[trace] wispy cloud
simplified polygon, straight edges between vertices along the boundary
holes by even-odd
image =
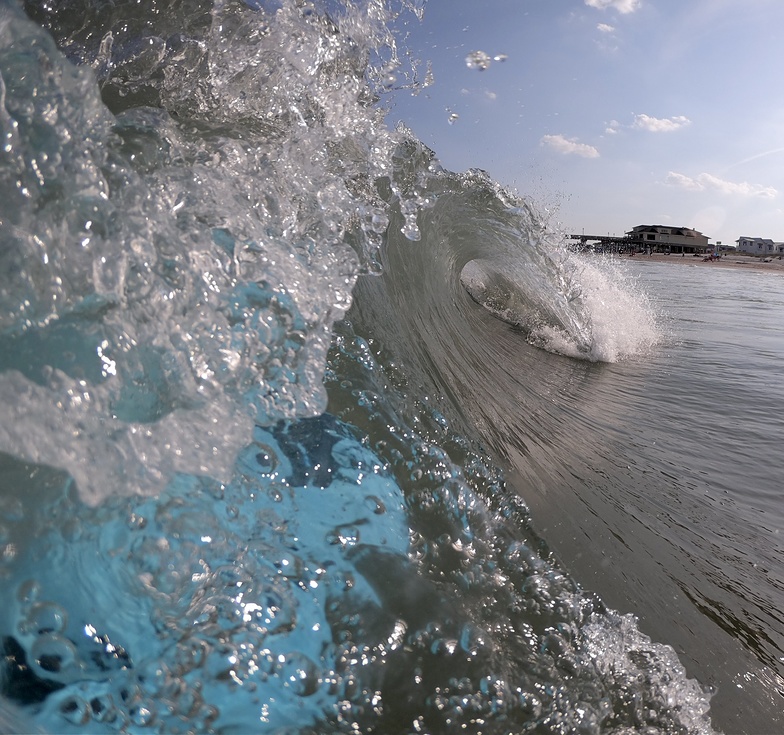
[[[772,199],[778,197],[778,192],[775,188],[752,184],[745,182],[731,182],[707,173],[702,173],[695,177],[690,177],[683,174],[670,171],[665,181],[668,185],[692,191],[716,191],[728,195]]]
[[[661,132],[673,132],[692,123],[686,116],[677,116],[669,118],[657,118],[644,114],[637,114],[631,127],[656,133]]]
[[[612,33],[615,31],[615,27],[611,25],[604,23],[597,24],[597,28],[600,32],[605,33]]]
[[[641,5],[641,0],[584,0],[587,6],[602,10],[610,8],[616,10],[622,14],[627,14],[636,11]]]
[[[599,150],[593,146],[579,142],[575,139],[569,139],[562,135],[557,135],[546,135],[541,138],[540,145],[551,148],[555,151],[564,155],[575,155],[587,158],[599,158]]]
[[[756,154],[746,158],[731,165],[729,168],[742,165],[773,155],[784,153],[784,147],[778,147],[773,149]]]

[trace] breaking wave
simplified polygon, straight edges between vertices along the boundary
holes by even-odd
[[[3,653],[0,722],[11,731],[22,721],[48,732],[453,732],[710,733],[709,696],[683,669],[674,653],[582,589],[553,559],[495,459],[510,449],[484,440],[484,428],[522,411],[533,438],[549,431],[550,379],[577,362],[555,354],[609,362],[643,354],[659,337],[645,298],[608,267],[582,260],[549,231],[531,203],[504,190],[482,172],[450,173],[406,128],[390,129],[384,121],[384,97],[390,86],[426,84],[415,63],[405,67],[390,26],[422,12],[420,3],[264,1],[127,2],[17,3],[4,0],[0,20],[0,123],[4,142],[0,172],[0,411],[0,574],[8,597],[0,612]],[[514,408],[488,398],[511,369],[524,375],[528,392]]]

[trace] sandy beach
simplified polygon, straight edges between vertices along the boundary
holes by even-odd
[[[636,261],[645,262],[669,263],[682,266],[686,265],[720,269],[733,268],[780,274],[784,274],[784,259],[774,258],[769,262],[765,262],[760,258],[743,254],[724,254],[720,260],[707,261],[700,257],[658,254],[646,255],[640,253],[633,256],[619,255],[618,257],[624,259],[631,257]]]

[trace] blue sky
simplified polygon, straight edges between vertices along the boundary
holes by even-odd
[[[567,231],[618,235],[638,224],[667,224],[698,228],[714,241],[733,242],[741,235],[784,239],[784,0],[427,0],[423,21],[408,20],[406,46],[414,56],[432,65],[433,84],[414,95],[407,91],[396,92],[389,120],[405,122],[424,143],[433,148],[444,166],[456,172],[476,166],[552,213],[552,222]],[[474,52],[485,54],[489,63],[484,70],[469,67],[465,59]]]

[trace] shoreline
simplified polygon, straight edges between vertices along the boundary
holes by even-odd
[[[660,263],[668,263],[676,265],[689,265],[710,268],[726,269],[730,268],[760,272],[784,274],[784,259],[775,258],[769,262],[763,262],[760,258],[742,254],[724,254],[720,260],[710,261],[704,261],[702,256],[698,257],[687,255],[683,257],[679,255],[654,254],[650,255],[642,254],[635,254],[634,256],[620,255],[613,256],[625,261]]]

